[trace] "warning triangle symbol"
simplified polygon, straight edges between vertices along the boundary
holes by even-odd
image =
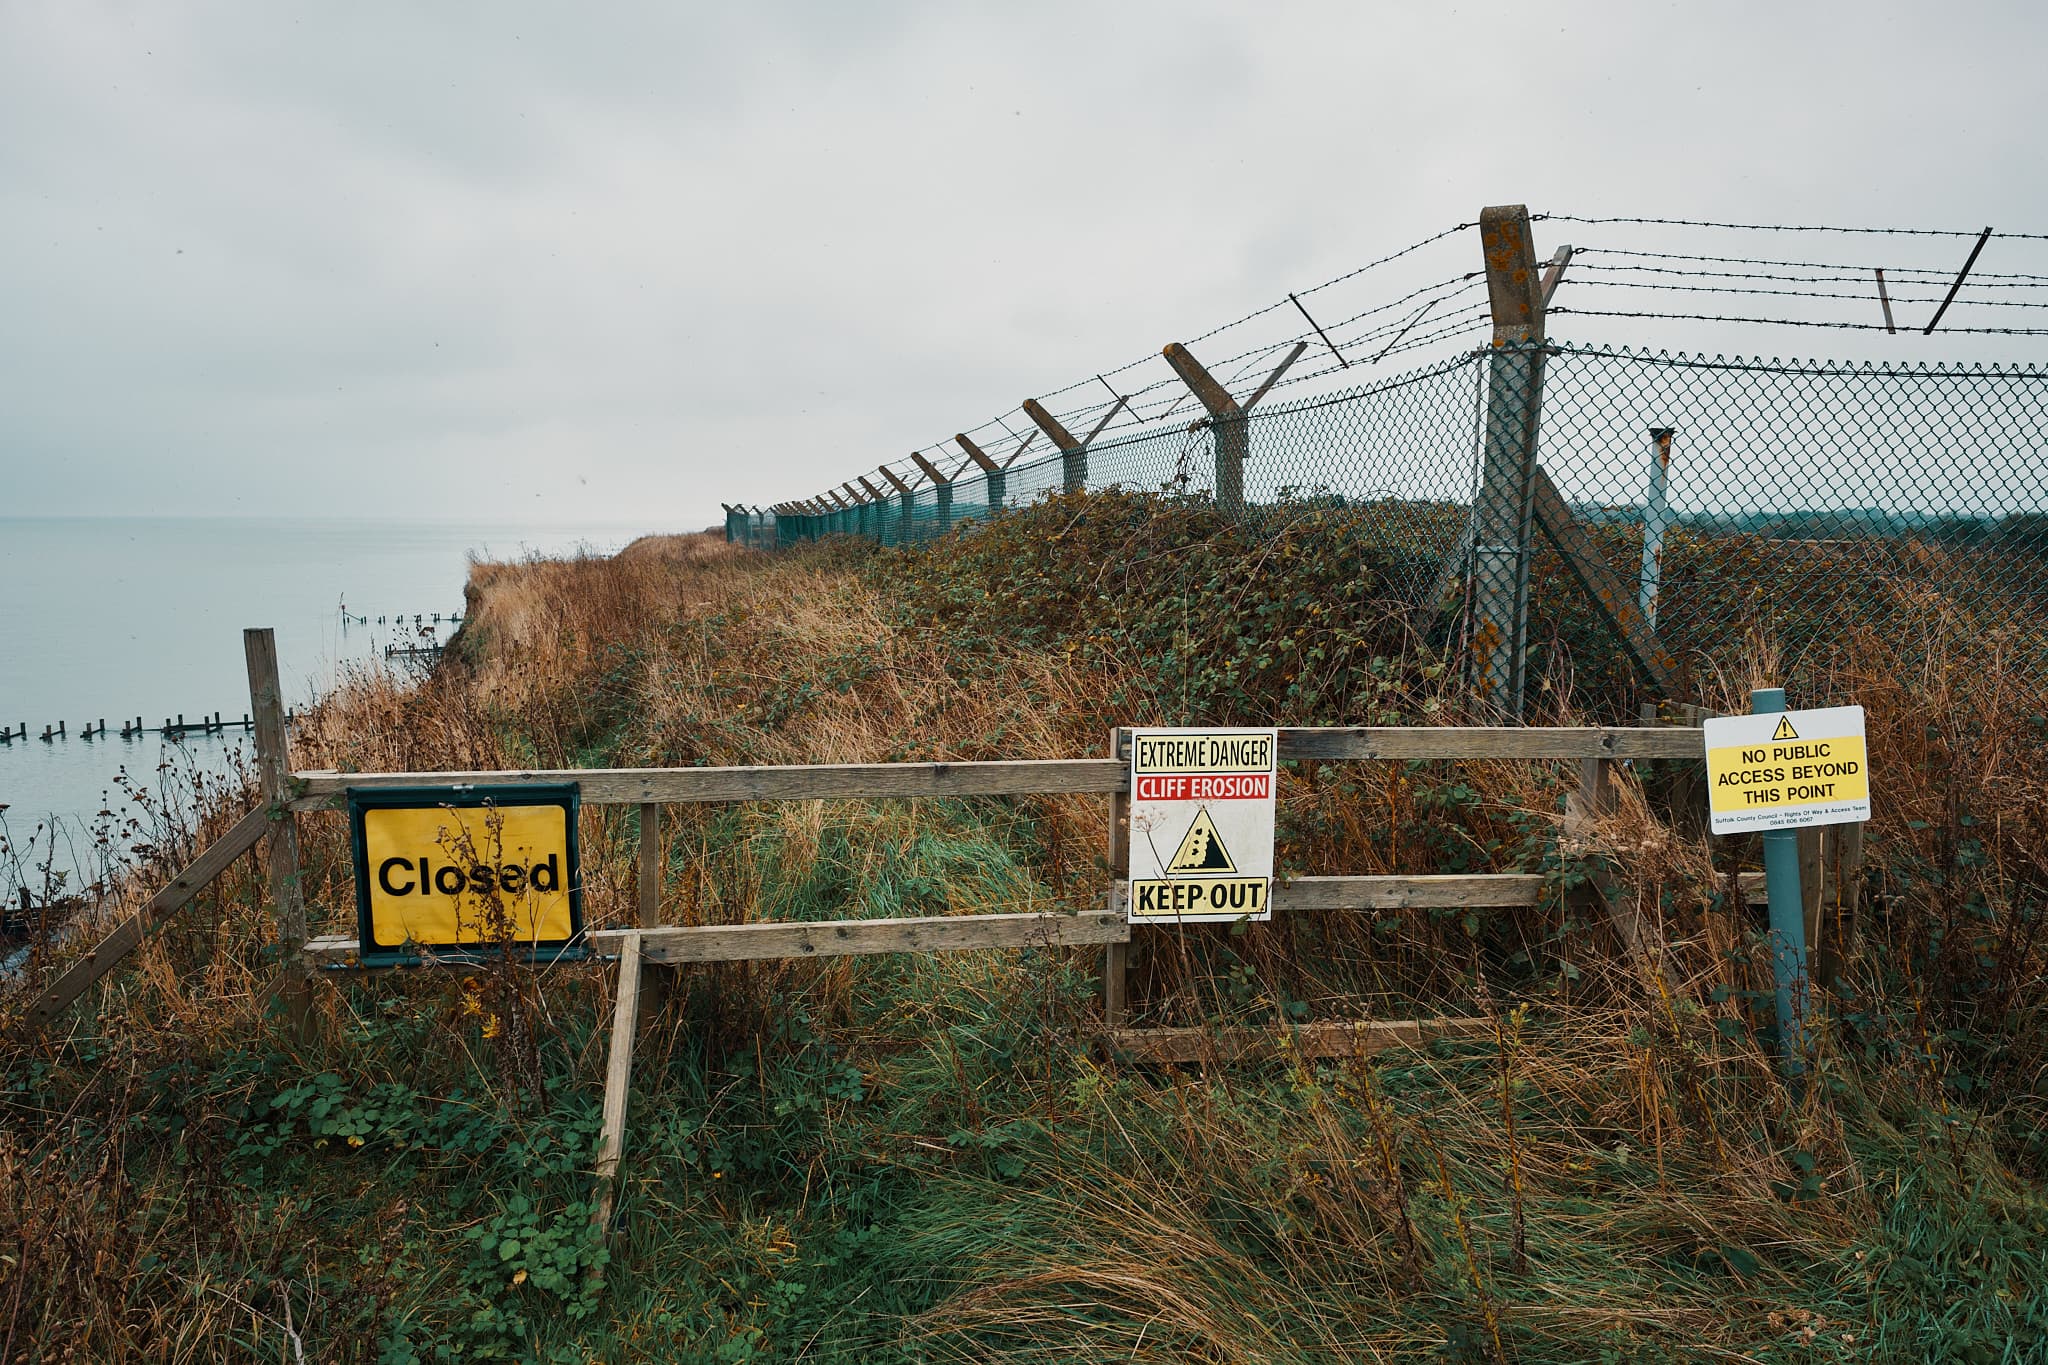
[[[1222,844],[1208,810],[1205,805],[1199,811],[1166,870],[1171,873],[1209,872],[1233,874],[1236,870],[1234,862]]]
[[[1799,737],[1789,720],[1789,716],[1782,716],[1772,736],[1772,741],[1795,739]]]

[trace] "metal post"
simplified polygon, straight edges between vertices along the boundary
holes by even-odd
[[[1809,994],[1808,969],[1798,830],[1780,829],[1762,833],[1775,993],[1775,1017],[1787,1071],[1795,1075],[1803,1072],[1804,1020]],[[1771,714],[1786,711],[1786,694],[1782,688],[1760,688],[1752,691],[1752,715]]]
[[[1104,1020],[1107,1027],[1118,1028],[1125,1024],[1128,1008],[1129,943],[1106,944],[1103,966]],[[1130,794],[1127,790],[1112,793],[1109,816],[1108,866],[1112,882],[1127,881],[1130,875],[1128,846]],[[1129,730],[1118,726],[1109,733],[1111,758],[1126,759]]]
[[[1543,359],[1543,314],[1532,233],[1525,205],[1485,208],[1480,224],[1494,330],[1489,369],[1481,486],[1475,496],[1473,643],[1477,682],[1497,710],[1509,718],[1521,719],[1526,665],[1529,575],[1533,552],[1533,504]]]
[[[1643,547],[1639,583],[1639,609],[1651,627],[1655,628],[1661,577],[1661,562],[1665,534],[1669,520],[1668,497],[1668,477],[1674,429],[1653,427],[1650,431],[1651,451],[1648,486],[1644,507]]]

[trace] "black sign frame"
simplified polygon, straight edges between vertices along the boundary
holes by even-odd
[[[497,959],[498,948],[487,944],[386,944],[375,941],[364,813],[374,809],[463,809],[556,806],[565,810],[566,864],[563,874],[569,902],[571,932],[567,938],[520,943],[520,958],[535,965],[586,958],[590,954],[584,934],[579,834],[580,788],[579,784],[537,784],[461,785],[396,788],[350,788],[347,792],[352,865],[355,879],[358,928],[358,960],[365,966],[420,965],[425,961],[418,949],[426,949],[437,962],[470,964]]]

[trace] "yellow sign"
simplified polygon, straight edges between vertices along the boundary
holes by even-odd
[[[1850,706],[1784,713],[1714,718],[1704,724],[1712,832],[1724,834],[1869,820],[1870,789],[1862,707]]]
[[[438,948],[479,947],[496,944],[533,948],[562,945],[576,936],[581,926],[574,796],[512,787],[500,801],[479,788],[450,793],[443,801],[423,800],[418,792],[352,792],[361,951],[396,951],[411,945]]]

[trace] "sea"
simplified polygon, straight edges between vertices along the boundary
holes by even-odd
[[[0,835],[22,845],[38,824],[81,832],[103,811],[121,807],[121,776],[155,790],[162,774],[221,770],[251,743],[240,722],[250,709],[242,630],[274,629],[287,703],[304,706],[354,667],[405,671],[426,665],[420,656],[386,656],[387,647],[433,647],[453,634],[470,561],[613,552],[641,534],[687,528],[634,525],[487,524],[305,519],[50,517],[0,517],[0,724],[16,737],[0,745]],[[215,714],[234,724],[221,733],[167,739],[153,731],[182,716],[188,725]],[[153,732],[123,739],[122,727],[139,719]]]

